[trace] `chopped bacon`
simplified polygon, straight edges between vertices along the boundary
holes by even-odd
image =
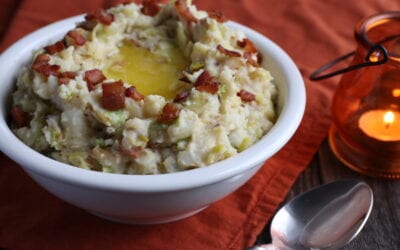
[[[257,47],[256,49],[255,45],[251,42],[252,41],[246,38],[245,38],[241,41],[237,41],[237,45],[242,48],[243,48],[245,52],[250,53],[254,53],[258,52]]]
[[[91,21],[97,21],[105,25],[110,25],[114,20],[114,15],[110,13],[109,13],[103,9],[97,9],[95,12],[87,14],[85,17],[86,20],[90,22]]]
[[[105,109],[113,111],[118,110],[124,108],[125,104],[125,89],[122,81],[115,81],[117,82],[107,83],[103,83],[102,86],[103,91],[102,98],[102,105]]]
[[[145,15],[149,16],[153,16],[157,15],[160,10],[160,6],[158,5],[156,0],[143,0],[143,5],[141,9],[141,12]]]
[[[158,116],[157,121],[163,123],[170,123],[172,122],[179,116],[180,110],[171,103],[167,103],[163,108],[162,113]]]
[[[248,91],[241,89],[243,90],[240,90],[237,94],[237,96],[239,96],[243,102],[251,102],[255,100],[255,95],[252,93]]]
[[[87,40],[86,39],[79,31],[75,29],[68,32],[67,35],[69,37],[73,40],[74,44],[78,46],[81,46],[85,44]]]
[[[60,73],[60,77],[59,75],[60,79],[62,77],[66,77],[70,79],[75,79],[77,75],[77,73],[72,71],[68,71]]]
[[[190,95],[190,90],[185,90],[187,91],[183,91],[176,95],[175,99],[174,97],[174,102],[182,102],[186,100]]]
[[[50,56],[46,54],[39,54],[35,59],[35,60],[32,65],[32,68],[35,70],[37,70],[40,66],[48,64],[50,60]]]
[[[136,87],[132,86],[128,88],[125,91],[125,96],[133,99],[136,101],[139,101],[144,99],[144,96],[137,91]]]
[[[61,72],[58,76],[58,80],[60,84],[68,84],[69,81],[76,78],[77,74],[76,72],[71,71],[67,71],[65,72]]]
[[[235,51],[229,50],[225,48],[221,45],[218,45],[217,48],[218,51],[228,56],[233,57],[239,57],[242,55],[239,52]]]
[[[218,90],[219,89],[219,85],[205,69],[202,74],[198,77],[194,85],[197,90],[202,92],[206,92],[211,94],[215,94]]]
[[[63,42],[61,41],[56,42],[55,44],[46,46],[45,48],[44,46],[45,51],[49,54],[55,54],[55,53],[63,51],[65,48],[65,46]]]
[[[209,73],[208,71],[204,70],[199,76],[196,81],[195,84],[195,85],[202,84],[204,82],[212,81],[212,77]]]
[[[10,113],[11,115],[12,123],[18,128],[20,128],[26,126],[27,122],[27,114],[23,111],[22,111],[20,107],[17,106],[13,106]]]
[[[244,51],[243,57],[246,59],[247,63],[255,67],[260,67],[260,63],[261,64],[263,59],[261,54],[258,51],[254,44],[249,39],[245,38],[241,41],[237,41],[237,45],[242,48],[243,48],[245,52]],[[257,60],[254,60],[252,56],[255,52],[256,54]]]
[[[92,91],[96,85],[100,83],[106,79],[106,78],[102,72],[101,70],[97,69],[91,69],[93,70],[89,70],[84,73],[84,79],[87,83],[87,88],[88,86],[89,91]]]
[[[186,0],[178,0],[175,2],[175,6],[178,11],[178,12],[186,21],[190,23],[191,22],[197,22],[197,18],[191,13],[187,5]]]
[[[51,75],[56,76],[58,76],[60,72],[59,73],[60,66],[58,65],[52,65],[46,64],[48,65],[44,65],[37,71],[47,77]]]
[[[60,72],[59,73],[60,66],[58,65],[51,65],[49,64],[50,58],[47,54],[42,54],[38,55],[32,65],[32,69],[41,74],[47,77],[51,75],[58,76]]]
[[[224,15],[222,12],[214,10],[212,10],[207,12],[210,18],[214,19],[218,22],[223,23],[223,22],[227,22],[228,20]]]
[[[245,52],[243,56],[246,59],[247,63],[255,67],[260,67],[260,66],[257,61],[252,58],[252,54]]]
[[[127,149],[121,146],[120,148],[120,152],[125,155],[129,156],[135,159],[139,157],[141,152],[143,151],[143,148],[141,147],[135,146],[137,147],[133,147],[129,149]]]
[[[87,21],[82,21],[84,22],[79,23],[77,27],[81,28],[88,31],[92,31],[97,24],[98,22],[94,20],[85,20]]]

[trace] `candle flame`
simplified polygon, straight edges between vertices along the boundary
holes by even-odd
[[[395,119],[394,114],[392,111],[389,111],[385,113],[383,118],[384,120],[384,122],[386,126],[387,127],[394,122]]]
[[[393,97],[400,97],[400,89],[396,88],[398,89],[393,89],[392,92]]]

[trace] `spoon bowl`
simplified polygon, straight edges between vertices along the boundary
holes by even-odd
[[[271,233],[273,248],[277,250],[289,249],[293,250],[314,249],[337,249],[347,244],[357,236],[365,224],[371,212],[373,204],[373,194],[371,188],[365,183],[358,180],[338,180],[312,189],[296,197],[279,210],[272,220],[271,227]],[[259,248],[249,248],[252,249],[261,249]]]

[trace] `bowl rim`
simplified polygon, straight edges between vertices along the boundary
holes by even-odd
[[[0,142],[0,150],[17,163],[29,174],[34,174],[57,180],[65,183],[98,189],[131,192],[169,192],[179,190],[184,190],[215,183],[240,174],[251,168],[258,166],[282,148],[294,134],[300,124],[305,110],[306,98],[304,81],[297,67],[290,57],[276,44],[268,38],[249,28],[229,20],[228,25],[241,30],[254,41],[262,42],[262,51],[268,50],[268,55],[281,70],[286,82],[287,91],[286,100],[276,122],[269,132],[257,142],[239,154],[208,166],[190,170],[165,174],[149,175],[132,175],[98,172],[75,167],[50,158],[37,152],[26,145],[16,137],[7,124],[5,108],[1,106],[0,115],[0,133],[3,138]],[[79,15],[64,19],[43,27],[25,36],[12,45],[0,55],[0,65],[6,65],[9,60],[19,54],[18,52],[33,40],[53,37],[52,32],[60,29],[65,33],[78,22],[83,20],[84,15]],[[7,73],[6,66],[0,69],[0,74]],[[6,100],[0,100],[4,105]],[[287,131],[282,135],[281,130]]]

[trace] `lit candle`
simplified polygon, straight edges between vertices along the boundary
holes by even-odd
[[[358,123],[361,130],[370,137],[378,140],[385,141],[400,141],[400,113],[395,111],[387,110],[370,110],[372,111],[365,112],[360,118]]]
[[[394,89],[392,91],[392,96],[395,97],[400,97],[400,89],[398,88]]]

